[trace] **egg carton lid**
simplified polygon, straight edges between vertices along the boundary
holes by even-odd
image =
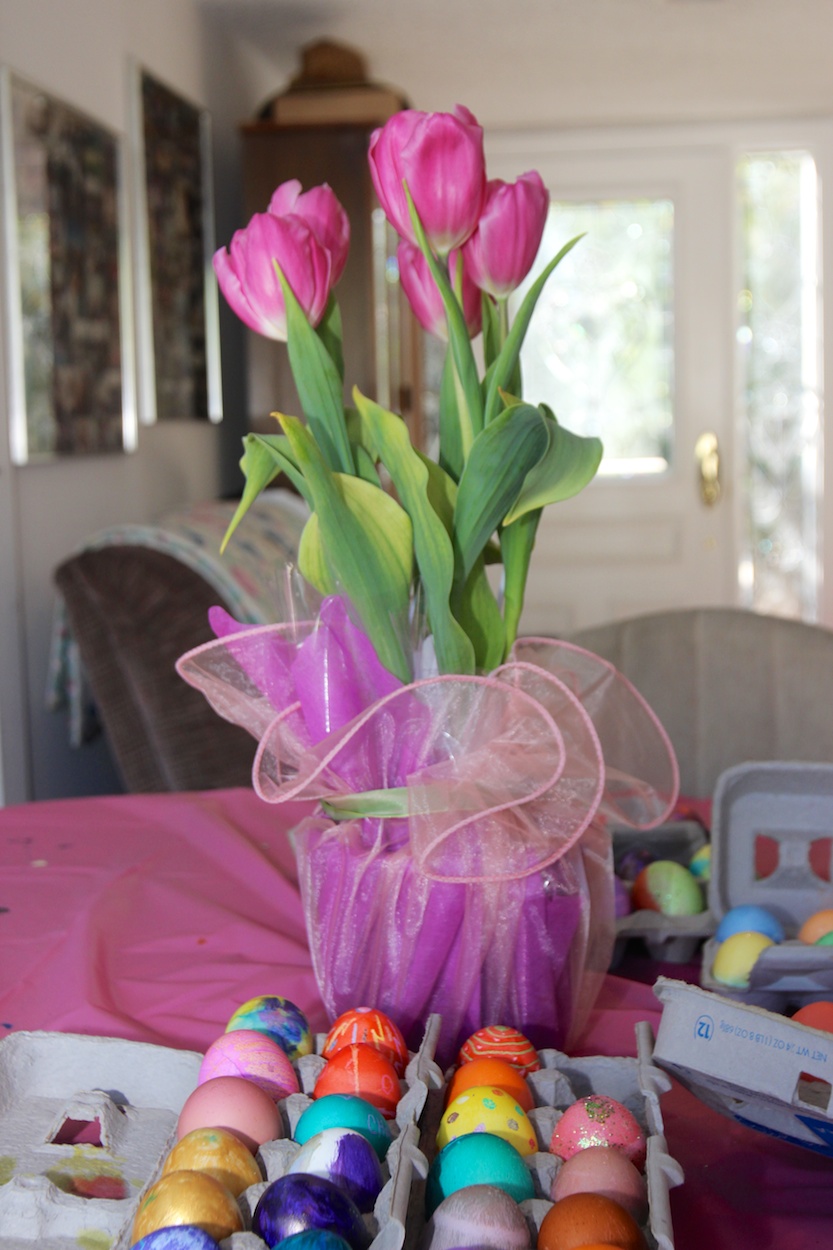
[[[715,981],[711,972],[718,943],[712,939],[703,946],[700,986],[723,996],[771,1010],[784,1010],[833,993],[833,947],[808,946],[795,936],[803,921],[816,911],[833,907],[833,884],[817,874],[810,860],[813,844],[823,838],[833,844],[833,765],[797,762],[753,762],[732,767],[718,777],[713,804],[711,877],[708,892],[710,910],[719,921],[732,907],[749,904],[760,906],[779,918],[787,939],[762,951],[751,970],[748,988],[731,988]],[[760,878],[756,869],[757,839],[769,838],[769,851],[776,859],[774,871]]]

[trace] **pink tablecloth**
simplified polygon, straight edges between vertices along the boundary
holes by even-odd
[[[0,1031],[41,1029],[108,1035],[202,1050],[222,1031],[234,1008],[255,994],[280,993],[300,1006],[316,1030],[327,1026],[312,971],[287,831],[306,807],[271,809],[246,789],[183,795],[131,796],[50,802],[0,810]],[[669,1149],[687,1173],[685,1184],[671,1192],[677,1250],[828,1250],[833,1244],[833,1161],[739,1126],[712,1112],[676,1084],[662,1102]],[[641,1019],[658,1026],[659,1004],[648,984],[608,975],[580,1046],[582,1054],[634,1054],[634,1024]]]

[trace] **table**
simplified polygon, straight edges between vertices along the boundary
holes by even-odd
[[[326,1030],[327,1022],[312,970],[291,848],[286,833],[310,808],[300,803],[273,809],[244,789],[183,794],[115,796],[34,803],[0,810],[0,1030],[49,1030],[113,1036],[202,1051],[212,1042],[240,1002],[262,993],[281,993],[302,1007],[314,1030]],[[827,1250],[833,1243],[833,1161],[746,1128],[716,1114],[675,1083],[661,1102],[669,1150],[685,1170],[686,1182],[670,1193],[676,1250]],[[634,1024],[643,1019],[657,1027],[661,1009],[649,983],[609,973],[575,1053],[625,1055],[635,1054]]]

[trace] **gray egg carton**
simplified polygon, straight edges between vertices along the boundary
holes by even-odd
[[[616,938],[611,966],[613,972],[623,958],[628,942],[637,938],[643,941],[652,959],[675,963],[687,963],[694,959],[704,939],[713,934],[716,926],[711,911],[706,908],[700,913],[692,916],[668,916],[646,909],[637,910],[616,919]],[[668,859],[687,866],[696,852],[706,845],[707,838],[702,826],[696,821],[668,822],[651,830],[636,831],[630,828],[613,827],[612,834],[614,865],[615,870],[628,852],[648,847],[655,859]]]
[[[820,839],[833,840],[833,765],[795,762],[752,762],[727,769],[718,780],[713,799],[711,875],[708,904],[717,924],[731,907],[749,904],[761,906],[776,916],[785,928],[786,940],[763,951],[752,968],[748,990],[729,987],[714,980],[711,971],[718,945],[714,937],[703,947],[700,983],[703,988],[734,999],[774,1011],[786,1012],[813,1000],[833,997],[833,947],[809,946],[796,938],[803,921],[816,911],[833,907],[833,883],[816,874],[811,862],[811,844]],[[759,879],[756,872],[756,842],[760,836],[771,839],[778,859],[773,873]]]

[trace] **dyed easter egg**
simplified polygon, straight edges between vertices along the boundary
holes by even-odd
[[[711,874],[712,848],[710,843],[706,843],[696,851],[690,860],[688,866],[689,870],[700,883],[704,884],[710,882]]]
[[[281,1047],[292,1061],[313,1052],[314,1043],[309,1023],[298,1007],[288,999],[277,996],[266,995],[253,998],[242,1004],[232,1015],[226,1027],[226,1033],[243,1028],[266,1033]]]
[[[538,1150],[536,1133],[526,1113],[512,1095],[495,1086],[476,1086],[462,1092],[448,1105],[441,1120],[436,1140],[437,1146],[441,1151],[450,1141],[471,1133],[491,1133],[506,1140],[522,1155],[530,1154]]]
[[[791,1018],[796,1023],[833,1034],[833,1002],[825,1000],[820,1000],[805,1005],[794,1012]]]
[[[176,1171],[163,1176],[151,1186],[141,1199],[134,1219],[131,1245],[156,1230],[174,1225],[196,1225],[218,1242],[243,1229],[243,1219],[235,1197],[215,1178],[204,1173],[193,1171]]]
[[[399,1076],[403,1075],[409,1060],[409,1053],[404,1037],[396,1024],[385,1013],[369,1007],[361,1007],[347,1011],[338,1017],[327,1034],[321,1054],[328,1059],[347,1046],[354,1044],[366,1044],[381,1052],[393,1065]]]
[[[631,913],[632,908],[631,894],[629,886],[617,875],[614,879],[614,915],[617,920]]]
[[[725,939],[717,948],[712,967],[712,975],[715,981],[734,988],[749,988],[751,971],[762,951],[774,944],[773,940],[764,934],[756,932],[737,932]]]
[[[197,1087],[186,1100],[180,1113],[177,1126],[177,1140],[181,1139],[196,1128],[217,1127],[226,1129],[240,1139],[254,1155],[263,1142],[284,1137],[284,1132],[280,1113],[273,1099],[263,1090],[252,1082],[241,1077],[223,1076],[210,1079]]]
[[[496,1186],[477,1184],[456,1191],[441,1201],[427,1223],[422,1243],[422,1250],[456,1250],[460,1248],[476,1247],[481,1250],[530,1250],[530,1234],[526,1219],[518,1204],[506,1193]]]
[[[355,1204],[341,1188],[328,1179],[309,1174],[289,1173],[272,1182],[260,1196],[252,1216],[252,1231],[270,1247],[292,1235],[311,1229],[321,1229],[336,1233],[346,1241],[353,1250],[364,1250],[369,1245],[370,1237],[362,1216]]]
[[[505,1060],[486,1058],[473,1060],[457,1068],[450,1080],[446,1097],[446,1105],[452,1101],[466,1089],[479,1085],[493,1085],[509,1093],[528,1112],[534,1107],[534,1100],[529,1087],[522,1073]]]
[[[175,1171],[188,1170],[204,1172],[215,1177],[236,1197],[251,1185],[262,1183],[263,1178],[259,1166],[251,1152],[239,1138],[225,1129],[210,1127],[193,1129],[173,1146],[163,1162],[162,1175]]]
[[[671,860],[656,860],[645,867],[633,883],[631,900],[634,910],[652,910],[668,916],[681,916],[698,914],[704,910],[704,900],[701,886],[686,866]]]
[[[301,1172],[325,1177],[345,1190],[362,1213],[372,1211],[376,1200],[383,1187],[384,1179],[378,1155],[366,1137],[354,1130],[331,1128],[314,1135],[303,1144],[287,1170],[291,1173]]]
[[[252,1081],[277,1101],[301,1090],[299,1080],[292,1063],[285,1052],[271,1036],[256,1030],[240,1029],[222,1034],[207,1048],[198,1075],[198,1085],[219,1076],[238,1076]]]
[[[551,1195],[555,1202],[573,1193],[588,1192],[599,1193],[619,1203],[641,1225],[648,1217],[648,1197],[645,1177],[623,1152],[604,1146],[589,1146],[563,1161],[553,1181]]]
[[[633,1114],[620,1102],[606,1095],[594,1094],[579,1099],[565,1110],[556,1124],[549,1147],[552,1153],[565,1160],[570,1158],[578,1152],[591,1146],[599,1146],[618,1149],[639,1169],[644,1167],[646,1156],[646,1135]]]
[[[321,1072],[315,1084],[313,1095],[316,1099],[329,1094],[349,1094],[363,1098],[379,1109],[387,1119],[395,1118],[397,1104],[403,1094],[397,1073],[392,1063],[381,1052],[366,1044],[349,1044],[332,1055]]]
[[[620,877],[628,884],[632,884],[647,865],[655,861],[657,857],[653,851],[646,847],[631,847],[617,858],[616,875]]]
[[[820,940],[833,932],[833,909],[826,909],[815,912],[804,921],[797,934],[799,940],[808,944],[817,944]]]
[[[619,1250],[646,1250],[646,1241],[638,1224],[620,1204],[604,1195],[591,1193],[577,1193],[568,1196],[555,1203],[545,1215],[540,1227],[536,1250],[576,1250],[594,1245],[614,1246]]]
[[[528,1073],[539,1070],[540,1064],[537,1053],[529,1040],[516,1029],[509,1026],[494,1025],[483,1027],[472,1034],[462,1046],[457,1059],[459,1065],[477,1058],[496,1058],[503,1059],[521,1072]]]
[[[721,943],[734,934],[742,932],[757,932],[766,935],[775,943],[783,942],[785,937],[784,929],[780,921],[772,912],[761,906],[752,904],[743,904],[731,908],[722,916],[715,933],[715,940]]]
[[[365,1099],[348,1094],[331,1094],[317,1098],[301,1114],[294,1130],[294,1140],[300,1144],[306,1143],[310,1138],[328,1128],[342,1128],[353,1129],[367,1138],[380,1159],[384,1159],[392,1140],[392,1133],[385,1118],[379,1110]]]
[[[348,1242],[339,1235],[324,1229],[307,1229],[299,1233],[293,1234],[286,1238],[280,1243],[282,1250],[350,1250]]]
[[[496,1186],[518,1202],[533,1198],[535,1194],[531,1172],[516,1148],[507,1141],[490,1133],[469,1133],[450,1141],[433,1160],[428,1175],[426,1189],[426,1215],[430,1216],[439,1204],[452,1193],[471,1185],[484,1184]]]
[[[158,1229],[148,1234],[133,1244],[133,1250],[219,1250],[219,1243],[209,1234],[195,1225],[180,1225]]]

